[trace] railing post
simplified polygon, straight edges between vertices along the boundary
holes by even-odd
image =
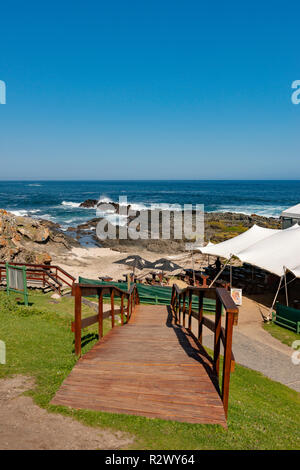
[[[111,322],[112,328],[113,328],[115,324],[114,319],[114,291],[112,287],[111,289]]]
[[[82,309],[81,300],[81,290],[80,286],[76,284],[75,287],[75,355],[78,357],[82,356],[81,355],[81,307]]]
[[[183,305],[182,309],[183,319],[182,324],[185,329],[185,323],[186,307],[186,293],[184,290],[183,297]]]
[[[174,284],[172,288],[171,301],[171,306],[174,311],[174,306],[175,296],[176,294]]]
[[[139,303],[139,298],[138,287],[136,287],[135,290],[135,304],[138,305]]]
[[[190,289],[189,292],[189,299],[188,316],[188,329],[191,330],[191,326],[192,318],[191,314],[192,310],[192,289]]]
[[[214,369],[217,376],[219,377],[219,373],[220,353],[221,330],[221,320],[222,308],[222,304],[217,294],[216,296],[216,303],[215,320],[215,324],[214,345]],[[231,353],[231,348],[230,351]]]
[[[176,298],[175,315],[175,324],[177,325],[179,322],[178,313],[179,315],[180,303],[180,296],[177,292],[176,294]]]
[[[130,318],[130,298],[128,295],[127,300],[127,301],[126,317],[127,317],[126,323],[128,323],[128,322]]]
[[[121,298],[121,306],[120,310],[121,324],[122,326],[124,323],[124,296],[122,293]]]
[[[103,336],[103,291],[101,288],[100,292],[100,294],[98,290],[98,330],[99,338],[102,338]]]
[[[207,280],[209,276],[205,275],[201,275],[202,281],[203,281],[202,286],[203,287],[205,288],[208,287],[207,284]]]
[[[199,296],[198,316],[198,339],[201,345],[202,345],[202,341],[203,319],[203,302],[204,292],[202,291],[200,291]]]
[[[229,390],[231,367],[232,339],[234,320],[234,313],[226,311],[226,325],[225,334],[224,357],[223,369],[222,388],[222,398],[226,419],[228,412]]]
[[[181,325],[181,304],[182,296],[181,292],[178,296],[178,324]]]

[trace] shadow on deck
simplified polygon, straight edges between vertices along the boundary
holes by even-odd
[[[138,305],[129,323],[121,327],[115,327],[86,354],[77,363],[58,391],[51,403],[55,405],[63,405],[78,409],[87,409],[115,413],[120,413],[192,423],[219,424],[226,428],[226,419],[223,405],[220,395],[217,376],[215,375],[211,358],[190,331],[181,326],[175,324],[171,309],[164,306]]]

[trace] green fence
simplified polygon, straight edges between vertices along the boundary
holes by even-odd
[[[147,304],[166,305],[170,305],[171,299],[172,287],[153,286],[141,284],[137,283],[137,287],[141,304]],[[109,285],[113,285],[123,290],[127,291],[127,282],[117,283],[119,282],[106,282],[79,277],[79,283],[87,284],[102,285],[102,286]],[[215,307],[216,303],[214,299],[204,298],[203,305],[204,311],[209,312],[215,312]],[[193,296],[192,307],[197,310],[198,307],[198,296]],[[108,293],[106,296],[109,297]]]
[[[275,307],[276,313],[273,313],[272,318],[273,322],[279,325],[289,329],[296,332],[296,333],[300,334],[300,310],[283,305],[277,302]]]
[[[6,263],[6,281],[7,287],[6,287],[8,296],[12,292],[18,293],[23,295],[24,299],[24,304],[28,307],[28,291],[27,287],[26,266],[17,266]]]

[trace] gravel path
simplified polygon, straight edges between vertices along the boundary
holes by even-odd
[[[296,391],[300,392],[300,365],[294,365],[291,360],[292,351],[289,347],[289,355],[276,349],[267,344],[264,344],[240,332],[234,332],[233,349],[235,357],[237,363],[262,373],[266,376],[273,380],[288,386]],[[204,336],[204,345],[213,348],[213,335]]]
[[[266,312],[266,308],[263,304],[256,302],[252,299],[245,297],[243,299],[243,305],[240,309],[238,326],[234,327],[233,340],[233,350],[235,357],[237,363],[260,372],[271,379],[279,382],[299,392],[300,392],[300,365],[293,364],[291,358],[293,350],[273,337],[266,331],[262,328],[262,311]],[[203,344],[213,350],[213,334],[208,329],[204,328],[203,333]],[[196,321],[193,321],[192,328],[195,334],[197,330]]]

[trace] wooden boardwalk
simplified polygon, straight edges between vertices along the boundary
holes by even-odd
[[[80,359],[64,382],[51,403],[57,405],[63,405],[78,409],[87,409],[115,413],[120,413],[193,423],[219,424],[226,427],[226,422],[223,404],[217,389],[217,380],[212,371],[211,360],[199,343],[182,327],[174,325],[172,315],[166,306],[138,305],[129,323],[121,327],[115,327],[88,352]]]

